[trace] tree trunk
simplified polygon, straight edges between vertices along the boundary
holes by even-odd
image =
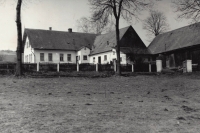
[[[120,35],[119,30],[119,19],[116,18],[116,37],[117,47],[116,51],[117,57],[117,73],[116,74],[120,76],[121,74],[120,60],[120,40],[119,33]]]
[[[17,76],[21,76],[22,74],[22,35],[21,20],[21,8],[22,0],[18,0],[16,10],[16,17],[17,33],[17,52],[16,50],[17,54],[17,59],[16,70],[15,75]]]

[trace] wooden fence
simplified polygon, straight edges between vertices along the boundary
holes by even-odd
[[[116,66],[109,64],[91,64],[87,63],[83,64],[65,63],[57,63],[59,64],[53,63],[23,63],[22,66],[23,71],[26,72],[34,72],[38,71],[45,72],[51,71],[49,72],[55,71],[53,72],[65,71],[63,72],[80,71],[116,71]],[[121,71],[124,72],[156,72],[156,64],[154,63],[148,64],[150,63],[145,63],[141,64],[136,64],[132,65],[128,64],[121,64]],[[16,64],[14,63],[4,63],[0,64],[0,71],[10,71],[14,72],[15,70]]]
[[[8,69],[13,70],[15,69],[15,65],[17,64],[13,63],[1,63],[0,65],[0,69],[3,70],[10,70]]]
[[[36,72],[37,70],[37,64],[35,63],[31,64],[27,63],[29,64],[22,64],[22,68],[24,72]]]
[[[128,64],[121,64],[121,71],[124,72],[131,72],[132,70],[132,65]]]
[[[16,64],[14,63],[0,63],[0,74],[3,74],[14,73],[15,71]]]
[[[61,65],[60,63],[59,70],[60,71],[65,71],[63,72],[70,71],[77,71],[77,64],[73,63],[62,63]]]
[[[84,64],[79,64],[79,71],[96,71],[96,65],[95,64],[83,63]]]
[[[98,70],[101,71],[114,71],[114,66],[110,64],[98,64]]]

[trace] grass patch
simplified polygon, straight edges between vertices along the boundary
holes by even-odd
[[[0,107],[1,111],[0,120],[0,132],[4,133],[11,132],[46,132],[50,133],[61,132],[73,132],[77,133],[90,132],[100,133],[105,132],[148,132],[161,132],[196,133],[200,131],[200,93],[199,74],[195,73],[195,74],[168,75],[168,74],[154,75],[120,76],[113,76],[101,78],[75,77],[77,76],[68,77],[36,78],[26,77],[17,78],[13,76],[0,76]],[[78,74],[85,74],[84,72],[82,73],[75,73]]]

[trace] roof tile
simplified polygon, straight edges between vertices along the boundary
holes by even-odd
[[[90,48],[94,42],[95,38],[98,35],[94,34],[84,33],[72,32],[72,33],[60,31],[45,30],[31,29],[25,29],[25,35],[27,35],[30,41],[30,43],[33,48],[40,49],[51,49],[70,50],[79,50],[81,47],[86,46]]]
[[[200,44],[200,23],[197,23],[184,27],[168,32],[161,34],[154,38],[154,39],[150,44],[148,47],[152,54],[157,54],[170,51],[175,50],[182,48],[183,48]]]

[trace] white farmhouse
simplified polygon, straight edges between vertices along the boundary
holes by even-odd
[[[116,36],[115,31],[105,34],[100,35],[94,34],[84,33],[72,32],[72,29],[69,29],[68,32],[58,31],[54,31],[50,28],[49,30],[25,29],[23,37],[24,55],[24,62],[27,63],[39,63],[37,62],[44,63],[88,63],[97,64],[95,63],[103,64],[112,63],[116,58]],[[138,57],[145,58],[149,56],[149,52],[147,48],[133,28],[131,26],[120,29],[120,56],[121,64],[133,63],[131,61],[138,59]]]
[[[83,63],[89,63],[89,59],[90,49],[94,42],[95,38],[98,35],[94,34],[82,33],[72,32],[72,29],[69,29],[68,32],[56,31],[51,30],[51,27],[50,30],[27,29],[25,29],[23,37],[24,55],[24,62],[27,63],[39,63],[37,62],[46,63],[78,63],[76,62]]]

